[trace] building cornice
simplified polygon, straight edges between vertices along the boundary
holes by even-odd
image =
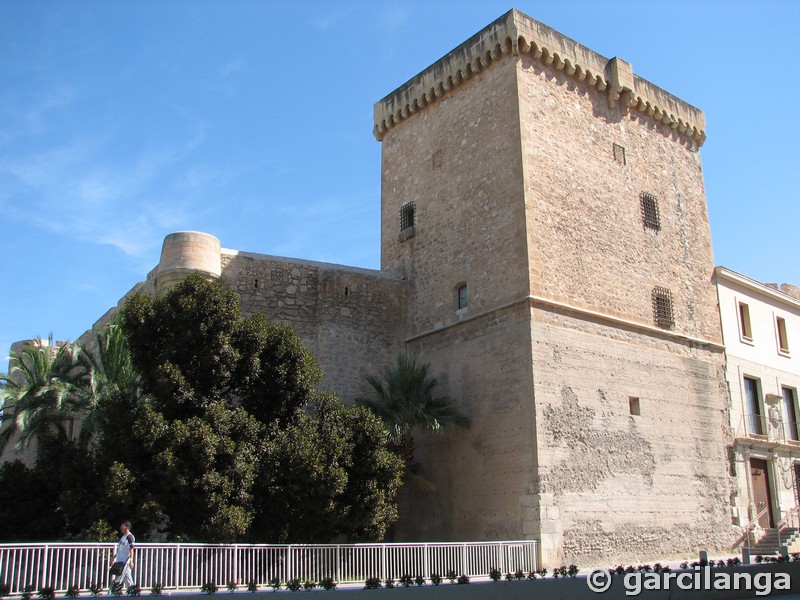
[[[722,279],[739,285],[749,290],[791,307],[796,310],[800,310],[800,300],[797,299],[779,290],[766,285],[739,273],[722,266],[715,267],[715,275],[718,280]]]
[[[705,140],[705,118],[703,112],[634,74],[630,64],[618,58],[608,59],[517,10],[513,9],[501,17],[374,105],[374,135],[379,142],[389,130],[450,92],[478,73],[506,57],[526,55],[556,72],[561,72],[586,86],[606,93],[610,107],[618,106],[621,111],[634,110],[655,121],[666,125],[698,146],[702,146]]]
[[[404,341],[408,343],[483,318],[526,302],[531,307],[538,308],[552,312],[561,312],[583,320],[590,319],[598,321],[610,326],[639,332],[652,337],[667,339],[676,343],[685,344],[701,347],[714,351],[723,351],[726,347],[720,342],[663,329],[628,319],[585,308],[578,307],[561,302],[534,295],[528,295],[521,298],[514,300],[486,309],[462,319],[409,336]]]

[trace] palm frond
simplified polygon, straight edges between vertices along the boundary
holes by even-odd
[[[416,428],[436,433],[443,433],[455,426],[469,427],[470,421],[457,407],[454,401],[449,396],[437,394],[438,380],[430,375],[430,366],[407,354],[399,354],[395,364],[385,367],[381,378],[373,376],[367,377],[367,381],[376,393],[370,398],[360,398],[356,400],[357,404],[367,407],[382,420],[389,431],[391,439],[396,442]]]

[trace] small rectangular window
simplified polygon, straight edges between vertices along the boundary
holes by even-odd
[[[640,201],[642,216],[644,227],[657,231],[661,230],[660,215],[658,204],[658,198],[653,194],[646,192],[642,192],[640,195]]]
[[[764,431],[764,427],[762,421],[762,414],[758,380],[748,377],[744,377],[745,406],[746,412],[745,416],[748,434],[763,435]]]
[[[752,334],[749,311],[749,307],[746,303],[738,302],[740,330],[741,336],[744,340],[752,341]]]
[[[467,288],[466,284],[461,284],[457,289],[457,306],[459,310],[467,308],[468,304],[468,295]]]
[[[665,329],[670,329],[675,325],[673,310],[673,305],[671,292],[669,289],[657,286],[652,290],[652,304],[655,324],[660,328]]]
[[[432,158],[432,165],[434,169],[441,168],[443,163],[443,150],[439,149],[433,153]]]
[[[776,317],[776,326],[779,350],[783,353],[789,353],[789,346],[786,327],[786,320],[780,317]]]
[[[624,147],[613,142],[613,152],[614,160],[622,165],[626,165],[625,151]]]
[[[641,412],[640,411],[640,399],[637,397],[629,397],[629,408],[630,414],[636,416],[640,416]]]

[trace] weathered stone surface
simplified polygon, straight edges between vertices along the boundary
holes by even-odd
[[[264,313],[269,320],[294,327],[300,337],[317,359],[324,374],[320,387],[335,392],[348,402],[370,391],[364,377],[380,372],[403,349],[401,325],[405,311],[404,296],[405,282],[395,276],[370,270],[227,250],[222,250],[222,284],[237,292],[241,300],[243,314]]]
[[[191,231],[183,231],[169,234],[164,241],[158,269],[158,289],[165,290],[177,283],[189,273],[194,272],[200,272],[211,278],[218,278],[221,272],[220,257],[220,241],[215,237],[206,233]]]
[[[544,562],[615,560],[687,555],[698,546],[725,551],[734,538],[727,509],[731,486],[726,451],[730,439],[720,331],[712,278],[713,260],[697,143],[665,122],[613,102],[598,80],[581,81],[559,64],[523,51],[505,54],[417,112],[395,121],[380,134],[383,146],[383,269],[400,273],[408,279],[408,348],[432,363],[449,391],[473,416],[473,427],[442,439],[421,439],[418,455],[437,493],[408,492],[398,539],[473,539],[529,537],[540,538]],[[656,285],[671,291],[674,324],[668,331],[655,326],[652,292]],[[397,238],[399,207],[412,200],[416,208],[415,236],[402,242]],[[644,227],[640,197],[643,191],[657,196],[660,229]],[[456,311],[455,289],[464,282],[469,288],[469,308]],[[630,87],[629,64],[617,61],[619,88]],[[461,59],[458,49],[443,59],[442,71]],[[639,399],[641,415],[631,415],[631,398]],[[615,159],[614,144],[625,148],[625,161]],[[422,75],[401,90],[409,97]],[[600,60],[581,46],[582,56]],[[551,45],[557,34],[547,29]]]

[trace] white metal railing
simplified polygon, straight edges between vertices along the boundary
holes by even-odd
[[[222,586],[232,581],[243,586],[251,582],[264,587],[275,577],[284,582],[293,579],[319,581],[329,576],[341,583],[361,583],[372,577],[396,579],[403,575],[447,575],[450,571],[472,577],[487,576],[493,567],[505,572],[538,570],[538,542],[534,540],[496,542],[379,544],[274,545],[136,544],[134,581],[145,590],[159,583],[166,589],[196,589],[209,582]],[[12,594],[18,594],[27,587],[35,591],[49,586],[61,593],[73,585],[84,591],[94,584],[107,590],[109,585],[109,568],[116,546],[110,543],[32,543],[28,544],[0,544],[0,584],[8,585]]]
[[[779,546],[781,545],[782,531],[791,525],[797,525],[798,512],[800,512],[800,503],[789,510],[776,525],[776,529],[778,530],[778,540]]]

